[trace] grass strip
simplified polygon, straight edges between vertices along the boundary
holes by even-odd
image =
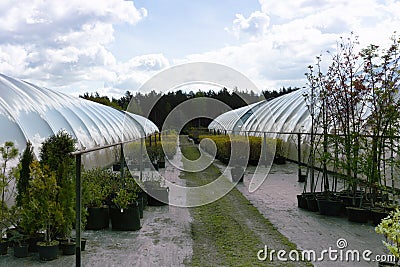
[[[275,249],[276,250],[283,249],[287,251],[293,250],[297,247],[284,236],[266,219],[262,215],[235,187],[231,192],[213,203],[190,209],[193,220],[191,227],[193,242],[193,255],[189,266],[313,266],[309,263],[303,262],[280,262],[276,260],[272,262],[257,260],[257,252],[267,244],[269,250]],[[194,173],[188,172],[182,172],[181,177],[186,180],[188,186],[198,186],[212,181],[221,175],[219,169],[212,165],[203,171]],[[188,160],[196,160],[200,155],[199,150],[194,146],[185,145],[180,148],[183,154]]]

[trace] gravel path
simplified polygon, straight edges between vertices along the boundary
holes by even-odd
[[[362,224],[350,222],[344,217],[330,217],[299,209],[297,205],[296,195],[302,192],[303,188],[303,184],[297,182],[297,165],[293,163],[288,163],[284,165],[273,165],[269,174],[266,180],[258,190],[253,193],[248,193],[248,184],[255,170],[255,167],[248,168],[245,175],[244,184],[239,184],[237,187],[263,215],[275,225],[279,231],[297,245],[300,250],[314,250],[318,253],[330,248],[339,250],[336,243],[339,238],[344,238],[347,242],[347,247],[342,250],[344,253],[349,250],[357,250],[361,253],[365,250],[369,250],[373,253],[369,258],[374,259],[375,255],[387,255],[388,252],[382,243],[383,236],[375,233],[374,228],[371,224]],[[316,261],[312,263],[316,266],[326,267],[341,266],[355,266],[359,267],[372,266],[379,266],[375,261],[367,262],[363,260],[347,262],[341,261],[330,261],[326,254],[323,261]],[[221,169],[226,168],[223,164],[219,162],[215,164]]]

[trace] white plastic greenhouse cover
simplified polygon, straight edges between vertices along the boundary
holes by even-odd
[[[307,89],[300,89],[293,92],[276,98],[269,101],[263,101],[257,108],[243,123],[241,130],[244,131],[255,131],[249,135],[262,135],[262,132],[309,132],[311,128],[311,118],[304,98],[304,94],[307,93]],[[219,116],[210,124],[209,129],[219,129],[225,127],[232,129],[230,120],[224,118],[230,116],[228,114],[236,111],[230,111]],[[281,138],[286,141],[291,135],[281,135]],[[247,106],[240,109],[237,109],[236,112],[240,112],[239,110],[251,107]]]
[[[266,101],[262,101],[233,110],[227,112],[222,114],[213,120],[208,127],[208,129],[213,130],[219,130],[222,132],[227,131],[228,133],[235,132],[240,130],[244,122]]]
[[[73,136],[77,141],[77,149],[88,149],[139,138],[158,131],[156,125],[144,117],[122,111],[90,101],[36,86],[27,82],[11,78],[0,73],[0,125],[1,129],[0,144],[4,144],[5,141],[13,141],[21,153],[24,149],[28,140],[32,143],[36,156],[41,144],[45,139],[63,129]],[[100,151],[97,156],[107,152]]]

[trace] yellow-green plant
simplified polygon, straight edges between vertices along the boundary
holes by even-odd
[[[382,220],[381,222],[375,229],[376,232],[385,236],[386,240],[387,241],[383,241],[384,245],[389,249],[390,253],[396,257],[397,261],[397,263],[400,258],[400,210],[398,207],[396,210],[391,212],[389,216]]]
[[[112,188],[112,184],[111,181],[116,179],[115,175],[112,172],[98,168],[89,170],[85,170],[82,174],[83,186],[82,192],[83,198],[83,202],[84,206],[89,207],[101,207],[104,203],[105,200],[111,192]]]
[[[136,200],[137,196],[134,192],[131,192],[124,188],[121,188],[117,193],[116,197],[113,199],[113,203],[115,204],[117,208],[121,209],[125,209],[129,207],[129,205],[133,204]]]
[[[22,216],[21,221],[21,226],[28,231],[29,234],[33,234],[40,230],[44,230],[47,244],[51,243],[56,225],[60,225],[64,220],[61,205],[57,202],[57,198],[60,188],[57,184],[55,172],[50,171],[49,167],[45,165],[41,166],[38,161],[33,161],[31,165],[31,175],[32,179],[29,183],[29,199],[24,199],[23,207],[21,213]]]

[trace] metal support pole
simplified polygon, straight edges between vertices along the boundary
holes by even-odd
[[[140,177],[139,175],[140,181],[143,181],[143,151],[144,139],[145,137],[140,139],[140,156],[139,165]]]
[[[264,133],[263,135],[263,139],[264,155],[263,153],[264,161],[264,165],[267,166],[267,140],[266,133]],[[246,135],[246,132],[245,133]]]
[[[155,144],[156,147],[157,145],[157,133],[155,133],[155,135],[153,136],[155,136],[154,140]]]
[[[76,229],[76,266],[79,267],[81,266],[81,154],[76,154]]]
[[[120,174],[121,184],[123,188],[124,186],[124,172],[125,162],[124,153],[123,144],[121,144],[120,147]]]
[[[151,147],[152,146],[152,142],[151,135],[149,135],[149,146]]]
[[[159,132],[159,140],[161,143],[161,132]]]
[[[298,165],[298,180],[299,182],[303,180],[302,176],[301,167],[301,134],[299,133],[297,133],[297,143],[298,151],[297,149]]]

